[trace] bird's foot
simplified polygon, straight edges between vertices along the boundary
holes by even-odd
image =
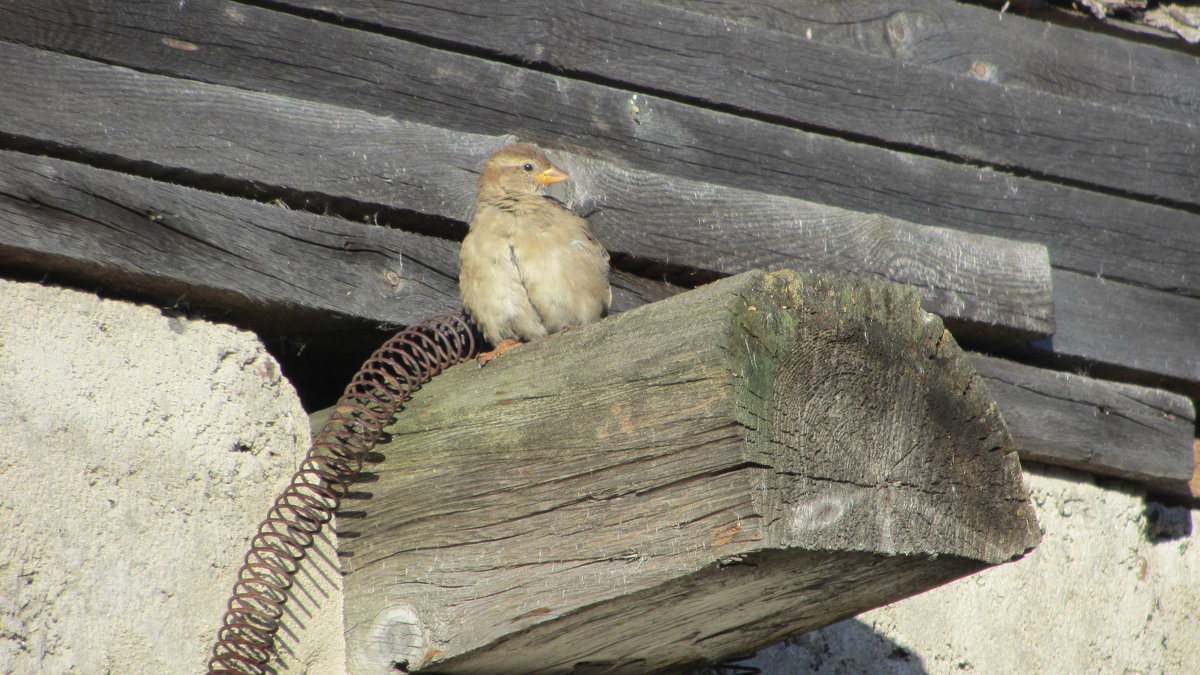
[[[476,358],[479,368],[483,367],[489,362],[493,360],[505,352],[523,343],[517,340],[506,339],[495,345],[494,349],[487,352],[480,353]]]

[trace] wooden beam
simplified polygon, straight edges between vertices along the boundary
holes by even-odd
[[[1119,109],[1003,84],[986,75],[951,74],[894,59],[828,45],[791,34],[642,0],[615,0],[582,4],[536,0],[447,0],[437,3],[397,3],[386,0],[353,0],[332,5],[324,0],[284,0],[289,4],[487,51],[649,93],[656,92],[830,133],[1005,168],[1010,167],[1118,192],[1200,206],[1200,164],[1193,160],[1200,150],[1200,125],[1143,115],[1139,108]],[[900,50],[920,35],[894,20],[885,26],[889,40]]]
[[[510,133],[654,173],[809,200],[862,212],[878,212],[907,221],[1047,244],[1056,266],[1200,298],[1200,268],[1193,264],[1200,255],[1200,214],[994,170],[892,150],[532,70],[426,46],[389,36],[237,3],[216,0],[164,3],[162,11],[131,12],[121,0],[99,0],[83,4],[66,0],[47,0],[11,12],[0,7],[0,38],[182,78],[211,82],[418,121],[433,121],[459,130],[490,135]],[[41,82],[21,80],[22,66],[13,65],[9,87],[41,87]],[[479,82],[503,82],[506,86],[480,89]]]
[[[482,370],[470,362],[444,372],[417,393],[390,429],[366,497],[339,520],[350,658],[354,672],[383,672],[394,665],[446,673],[652,672],[727,658],[1025,554],[1040,538],[1007,432],[985,388],[937,317],[922,312],[910,288],[870,281],[751,272],[512,350]]]
[[[267,334],[331,331],[348,319],[370,325],[408,325],[432,313],[460,306],[457,291],[458,242],[312,214],[183,187],[57,159],[0,151],[0,266],[117,291],[130,291],[168,306],[206,309]],[[668,296],[677,291],[662,284],[618,271],[614,276],[614,308],[620,311]]]
[[[1022,460],[1062,465],[1094,473],[1162,486],[1190,481],[1195,469],[1192,449],[1196,417],[1191,399],[1166,391],[1090,378],[1075,374],[1045,370],[997,358],[972,353],[971,360],[1003,415]]]
[[[404,324],[445,307],[446,298],[455,295],[455,281],[441,273],[457,257],[457,246],[451,242],[200,191],[56,159],[0,151],[0,261],[6,267],[67,276],[77,281],[117,290],[135,290],[168,306],[216,308],[227,318],[246,320],[272,334],[311,325],[320,316],[331,328],[341,320]]]
[[[952,75],[969,74],[998,84],[1015,86],[1053,96],[1080,100],[1191,124],[1200,116],[1200,63],[1194,55],[1020,16],[1018,1],[1006,12],[1003,0],[993,0],[990,8],[948,0],[755,0],[657,0],[665,4],[765,29],[781,31],[829,46],[897,60]]]
[[[213,175],[259,189],[272,185],[281,194],[300,193],[328,201],[347,200],[464,221],[472,209],[476,168],[486,155],[507,140],[370,115],[360,111],[137,72],[14,45],[0,44],[0,62],[23,77],[0,103],[0,131],[24,139],[134,163],[139,170],[177,176],[183,171],[201,185]],[[556,156],[579,174],[569,198],[586,214],[594,212],[596,232],[611,251],[731,274],[756,266],[800,266],[811,270],[881,277],[918,286],[929,310],[977,326],[1004,341],[1052,333],[1048,259],[1042,246],[925,227],[876,215],[854,213],[798,200],[650,174],[599,160],[572,159],[562,152]]]
[[[589,217],[592,228],[607,245],[619,251],[631,251],[642,257],[731,274],[751,268],[788,269],[890,280],[916,287],[925,308],[993,342],[1017,341],[1024,335],[1054,332],[1054,319],[1043,303],[1050,294],[1048,255],[1044,247],[941,228],[922,226],[875,213],[852,212],[792,198],[741,190],[628,168],[612,163],[559,152],[554,155],[573,176],[568,200]]]

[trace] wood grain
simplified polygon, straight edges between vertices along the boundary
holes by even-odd
[[[1067,466],[1096,474],[1109,475],[1154,485],[1191,480],[1194,472],[1192,445],[1195,432],[1195,410],[1190,399],[1170,392],[1086,377],[1076,374],[1045,370],[997,358],[972,353],[971,360],[1003,414],[1022,460]]]
[[[881,215],[845,211],[802,200],[735,189],[637,170],[560,152],[554,156],[573,176],[566,197],[581,213],[588,213],[594,231],[612,248],[643,257],[730,274],[752,268],[796,270],[875,278],[916,286],[926,309],[948,318],[973,324],[974,329],[1002,342],[1041,332],[1053,332],[1053,316],[1042,309],[1049,294],[1049,262],[1044,248],[946,229],[922,226]]]
[[[781,31],[826,45],[894,59],[952,75],[966,74],[991,82],[1123,109],[1186,123],[1200,119],[1200,59],[1193,55],[1025,17],[1011,11],[1001,12],[999,0],[991,8],[944,0],[760,0],[749,2],[728,0],[656,0],[665,4],[760,28]],[[896,39],[897,32],[902,32],[905,39]]]
[[[0,37],[155,72],[421,121],[487,135],[510,134],[654,173],[798,198],[864,212],[878,212],[908,221],[1046,244],[1056,266],[1200,298],[1200,237],[1200,215],[989,169],[905,153],[705,109],[424,46],[390,37],[222,0],[196,0],[182,5],[154,0],[137,2],[49,0],[16,12],[0,7]],[[480,96],[480,83],[502,83]],[[18,79],[13,86],[37,86]],[[8,69],[20,77],[22,65]]]
[[[476,166],[509,138],[470,134],[372,115],[361,111],[136,72],[13,45],[0,45],[0,59],[25,75],[4,101],[0,132],[106,155],[171,175],[186,171],[199,183],[210,174],[287,194],[299,192],[329,201],[348,200],[465,222],[473,205]],[[609,250],[729,274],[757,266],[792,267],[887,278],[919,287],[928,310],[991,330],[998,339],[1021,339],[1053,332],[1046,249],[1035,245],[925,227],[881,216],[855,213],[802,201],[655,175],[596,160],[586,161],[558,154],[569,170],[578,170],[577,193],[564,195],[586,215],[595,213],[596,231]],[[90,107],[87,116],[73,112]]]
[[[854,143],[421,46],[388,37],[234,3],[214,1],[172,5],[171,11],[133,11],[133,7],[160,8],[159,3],[42,3],[0,20],[0,32],[18,39],[186,77],[217,81],[313,101],[333,101],[371,111],[442,121],[462,129],[483,130],[478,143],[510,131],[607,160],[619,168],[874,211],[923,223],[1046,243],[1059,270],[1079,273],[1076,283],[1091,287],[1078,297],[1138,296],[1138,322],[1103,321],[1126,310],[1085,301],[1076,308],[1069,293],[1058,298],[1060,309],[1082,321],[1078,330],[1059,321],[1059,332],[1085,336],[1042,345],[1062,358],[1085,364],[1099,357],[1106,374],[1190,391],[1176,373],[1194,371],[1200,336],[1185,326],[1200,324],[1200,312],[1188,298],[1200,296],[1198,214]],[[157,139],[182,135],[172,119],[144,106],[91,118],[90,136],[106,142],[122,134],[143,148],[138,161],[197,165],[196,155],[217,155],[227,166],[248,159],[258,181],[334,193],[371,204],[424,199],[446,205],[469,203],[469,175],[479,158],[468,151],[444,151],[445,135],[423,143],[423,127],[344,114],[345,108],[313,107],[328,118],[331,129],[301,123],[281,145],[327,135],[338,148],[310,147],[282,164],[258,145],[231,149],[218,127],[189,141],[206,153],[184,152],[143,139],[130,119],[145,120]],[[105,102],[113,90],[102,83],[84,97],[48,98],[32,66],[13,62],[10,101],[23,89],[30,109],[54,105],[60,117]],[[733,271],[786,258],[788,265],[805,266],[805,257],[794,251],[715,253]],[[396,159],[407,155],[428,159],[419,170],[433,185],[407,186]],[[371,167],[355,181],[331,170],[344,155]],[[198,102],[180,112],[186,119],[206,119],[200,92],[184,88],[176,93]],[[1171,326],[1177,349],[1166,354],[1146,326]],[[267,114],[242,124],[250,137],[282,121]],[[614,204],[596,214],[598,228],[618,232]],[[505,82],[483,102],[476,94],[481,81]],[[1101,353],[1087,347],[1087,341],[1103,340],[1116,347]],[[266,109],[291,105],[268,96],[261,105]],[[914,251],[904,264],[921,267],[922,253]],[[178,180],[207,178],[176,171]],[[357,139],[344,133],[351,126],[363,132]],[[1168,292],[1157,296],[1141,292],[1150,288]],[[204,46],[182,50],[182,43]]]
[[[332,7],[322,0],[287,0],[291,4],[443,40],[597,78],[637,91],[665,93],[698,103],[719,106],[828,133],[980,163],[997,168],[1011,168],[1127,194],[1200,206],[1200,162],[1200,124],[1144,116],[1138,109],[1123,109],[1037,92],[964,73],[951,74],[895,59],[828,45],[799,36],[641,0],[608,0],[602,3],[571,2],[447,0],[438,3],[349,0]],[[900,47],[916,37],[900,20],[886,24],[887,38]]]
[[[653,672],[732,656],[1026,552],[1039,536],[1004,425],[968,361],[935,317],[921,311],[911,289],[875,282],[755,271],[510,351],[481,370],[472,363],[450,369],[420,389],[390,431],[367,498],[347,507],[358,515],[338,520],[346,566],[346,621],[354,672],[372,672],[396,662],[441,673],[557,673],[604,666],[611,672]]]
[[[56,159],[0,151],[0,266],[46,275],[84,285],[132,292],[168,306],[208,312],[267,334],[332,331],[348,321],[374,326],[411,325],[432,313],[460,307],[457,288],[458,242],[317,215],[196,190]],[[614,311],[622,311],[675,294],[684,289],[619,271],[613,273]]]
[[[54,159],[0,151],[0,260],[5,266],[71,276],[75,280],[117,289],[132,289],[170,306],[218,309],[224,317],[242,321],[271,334],[301,327],[331,329],[349,318],[374,324],[407,324],[458,301],[454,277],[447,275],[458,258],[454,242],[285,209]]]
[[[1105,376],[1172,388],[1200,398],[1200,299],[1170,295],[1124,284],[1113,283],[1065,270],[1055,270],[1053,276],[1057,330],[1051,339],[1034,342],[1030,351],[1037,356],[1058,358],[1068,365],[1092,370]]]

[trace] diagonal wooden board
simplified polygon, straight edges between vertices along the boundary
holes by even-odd
[[[351,109],[147,74],[3,43],[0,60],[24,75],[4,100],[0,131],[23,139],[113,157],[146,171],[174,175],[184,172],[201,185],[210,174],[260,189],[267,185],[284,194],[301,193],[328,200],[349,200],[463,221],[470,215],[476,166],[506,138],[463,133],[424,124],[388,119]],[[716,186],[629,169],[615,163],[591,160],[581,173],[580,206],[599,205],[598,234],[611,250],[730,274],[754,266],[799,265],[815,270],[886,278],[918,286],[928,309],[955,320],[995,328],[998,338],[1051,334],[1049,267],[1044,246],[921,226],[882,216],[849,212],[800,200]],[[687,260],[677,258],[674,239],[707,237],[709,245],[687,249]],[[677,205],[690,194],[705,198],[689,210]],[[754,244],[760,235],[768,247]]]
[[[1192,400],[1175,393],[1122,383],[1100,380],[1073,373],[1051,371],[980,354],[971,354],[971,360],[1003,414],[1022,460],[1067,466],[1089,472],[1146,483],[1156,489],[1178,491],[1193,475],[1196,466],[1191,452],[1196,416]]]

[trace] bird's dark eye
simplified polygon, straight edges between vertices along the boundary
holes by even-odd
[[[524,171],[528,172],[532,172],[534,168],[533,164],[526,162],[522,167]]]

